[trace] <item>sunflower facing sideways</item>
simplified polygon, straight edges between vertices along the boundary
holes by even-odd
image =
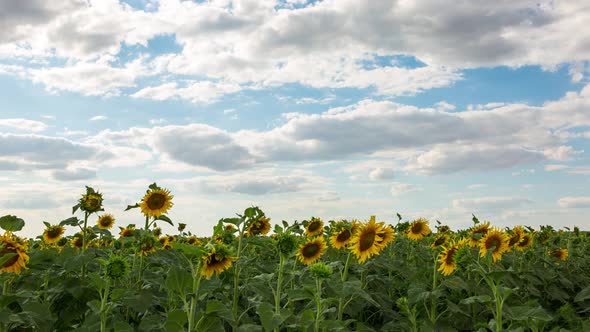
[[[202,262],[201,275],[209,279],[215,274],[219,274],[226,270],[230,268],[233,262],[237,260],[237,257],[231,256],[230,250],[226,245],[220,244],[214,244],[207,248],[206,253],[202,257]]]
[[[517,244],[521,241],[524,234],[524,230],[522,226],[518,226],[514,228],[513,227],[512,234],[509,239],[508,243],[510,248],[516,248]]]
[[[431,231],[427,220],[423,218],[420,218],[412,222],[406,234],[407,237],[412,240],[420,240],[431,233]]]
[[[440,266],[438,270],[445,276],[452,274],[456,270],[457,266],[457,254],[459,251],[467,242],[465,239],[463,239],[457,242],[450,242],[448,246],[444,247],[441,253],[439,254],[438,259]]]
[[[2,264],[0,268],[0,273],[11,272],[19,275],[21,271],[24,267],[26,270],[26,264],[29,260],[29,256],[25,252],[27,248],[26,245],[21,244],[18,238],[8,232],[1,236],[0,237],[0,259],[4,259],[7,255],[9,256]]]
[[[531,247],[533,242],[533,237],[531,233],[523,233],[522,236],[521,240],[515,245],[516,250],[521,251],[523,251],[527,248]]]
[[[271,219],[266,217],[262,216],[250,224],[245,235],[248,237],[252,236],[261,235],[265,235],[269,232],[271,227],[270,222]],[[232,228],[228,230],[232,230],[234,228]]]
[[[492,259],[494,263],[501,260],[503,254],[509,250],[510,248],[508,244],[509,239],[505,232],[496,228],[492,228],[487,231],[485,236],[481,239],[479,243],[480,247],[480,257],[484,257],[487,253],[491,251]]]
[[[555,250],[551,250],[549,253],[549,255],[558,259],[562,261],[564,261],[567,259],[568,255],[568,250],[566,249],[557,249]]]
[[[324,225],[323,221],[319,218],[312,217],[306,227],[306,233],[305,233],[307,237],[313,237],[322,234],[324,230]]]
[[[341,249],[346,247],[352,241],[354,233],[355,233],[359,226],[359,224],[356,220],[351,223],[346,222],[348,221],[338,221],[333,227],[333,232],[330,238],[330,243],[333,248],[337,249]]]
[[[477,225],[471,228],[469,232],[470,237],[469,241],[469,245],[472,247],[477,247],[481,238],[487,233],[490,227],[490,223],[489,222],[485,222],[485,223]]]
[[[97,221],[97,225],[99,229],[105,230],[109,230],[114,225],[115,219],[113,215],[111,214],[102,214]]]
[[[323,237],[320,236],[312,239],[309,239],[304,243],[300,245],[297,251],[296,255],[299,261],[306,265],[312,264],[320,258],[326,250],[327,246]]]
[[[173,205],[172,198],[174,197],[169,190],[157,187],[154,183],[146,193],[139,204],[142,212],[146,217],[159,217],[167,212]]]
[[[43,238],[44,242],[50,245],[52,245],[58,242],[62,237],[64,233],[64,227],[59,225],[51,225],[46,228],[43,233]]]

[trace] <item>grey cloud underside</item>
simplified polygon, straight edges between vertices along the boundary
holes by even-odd
[[[84,180],[96,177],[96,170],[81,168],[83,169],[67,170],[58,170],[54,171],[52,175],[53,175],[54,179],[61,181],[71,181]]]

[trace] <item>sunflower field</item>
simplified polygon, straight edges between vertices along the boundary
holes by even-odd
[[[577,228],[558,230],[546,225],[537,230],[524,226],[502,229],[473,217],[473,227],[462,230],[453,230],[439,222],[435,224],[423,219],[404,221],[400,214],[396,225],[386,224],[374,216],[361,220],[324,220],[315,217],[299,222],[273,222],[259,207],[250,207],[233,217],[221,219],[209,234],[192,234],[183,223],[175,223],[166,215],[173,207],[173,194],[153,183],[139,203],[128,207],[124,213],[137,213],[139,224],[119,226],[115,216],[103,210],[103,194],[88,186],[73,209],[73,216],[53,224],[45,222],[44,232],[34,239],[21,238],[18,234],[26,222],[14,215],[1,216],[0,254],[2,294],[0,298],[0,331],[363,331],[590,331],[590,236]],[[158,225],[165,223],[176,226],[175,234],[163,234]]]

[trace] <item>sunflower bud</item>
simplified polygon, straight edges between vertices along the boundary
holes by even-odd
[[[332,275],[333,271],[331,267],[322,262],[319,262],[312,265],[311,264],[310,271],[311,275],[315,278],[322,279],[326,279]]]
[[[119,256],[111,256],[106,266],[106,274],[110,279],[115,280],[119,279],[125,276],[129,271],[129,265],[123,257]]]
[[[290,256],[297,248],[298,243],[297,238],[295,235],[288,233],[282,233],[277,235],[276,244],[280,254],[286,257]]]

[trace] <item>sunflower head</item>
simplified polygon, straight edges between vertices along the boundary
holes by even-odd
[[[552,257],[554,257],[562,261],[564,261],[567,259],[568,255],[568,250],[566,249],[558,249],[554,250],[550,250],[549,255]]]
[[[484,237],[490,228],[490,224],[489,222],[485,222],[485,223],[473,226],[469,231],[470,239],[468,244],[472,247],[477,247],[482,237]]]
[[[223,244],[214,244],[206,248],[205,252],[201,258],[202,262],[201,275],[208,279],[212,277],[215,274],[219,274],[226,270],[230,268],[233,262],[237,260],[237,257],[232,256],[232,253],[229,247]]]
[[[445,233],[449,233],[451,230],[449,226],[447,225],[442,225],[440,226],[436,226],[438,233],[442,234]]]
[[[371,218],[371,220],[365,224],[361,225],[354,235],[354,237],[349,248],[361,264],[374,255],[379,255],[379,254],[383,248],[382,243],[382,239],[379,234],[382,232],[382,225],[375,222],[375,218]]]
[[[43,237],[44,242],[50,245],[51,245],[58,242],[62,237],[64,233],[64,227],[60,225],[53,225],[49,226],[44,230]]]
[[[462,240],[457,242],[450,242],[447,246],[443,247],[442,251],[438,257],[438,261],[440,264],[439,270],[443,275],[447,276],[453,273],[457,268],[457,257],[461,248],[465,246],[466,242]]]
[[[73,235],[75,236],[71,239],[70,244],[71,247],[77,249],[82,249],[84,242],[82,235],[79,233],[75,235]],[[87,245],[88,247],[88,244]]]
[[[169,190],[158,187],[154,182],[147,191],[139,205],[143,214],[147,217],[159,217],[167,212],[173,205],[172,198],[174,197]]]
[[[155,245],[156,247],[156,238],[152,236],[152,235],[148,233],[148,235],[145,235],[140,239],[139,244],[139,249],[138,254],[141,256],[147,256],[151,253],[155,252],[156,250]]]
[[[395,239],[395,232],[393,226],[389,224],[387,225],[386,225],[382,222],[379,223],[380,228],[376,235],[378,235],[377,240],[378,244],[381,248],[382,251],[384,248]]]
[[[437,237],[436,238],[431,245],[431,248],[438,248],[442,246],[447,243],[448,239],[449,239],[448,236],[443,233],[444,234],[440,235]]]
[[[111,214],[104,214],[99,217],[97,221],[97,225],[99,229],[107,230],[111,228],[114,224],[115,220],[114,216]]]
[[[518,243],[522,240],[522,236],[524,235],[524,230],[522,226],[517,226],[512,229],[512,233],[509,238],[509,242],[508,243],[510,248],[515,248]]]
[[[17,237],[8,232],[1,236],[0,237],[0,259],[4,261],[0,269],[0,273],[11,272],[16,274],[20,274],[22,269],[26,269],[26,263],[29,262],[29,257],[25,252],[27,248],[26,245],[22,244]]]
[[[190,245],[197,246],[202,244],[200,240],[194,234],[186,239],[186,243],[188,243]]]
[[[350,223],[346,221],[339,221],[332,226],[332,234],[329,239],[332,247],[336,249],[341,249],[345,248],[349,244],[350,244],[353,238],[354,233],[358,227],[358,223]]]
[[[298,238],[294,235],[288,232],[276,234],[276,243],[279,253],[285,257],[291,256],[293,252],[297,249],[298,242]]]
[[[406,235],[409,239],[414,240],[420,240],[431,233],[431,231],[427,220],[423,218],[419,218],[419,219],[413,221],[410,225],[406,233]]]
[[[81,195],[83,196],[78,200],[78,205],[74,206],[74,213],[78,208],[87,213],[92,213],[102,211],[103,198],[102,194],[96,191],[92,188],[87,186],[86,189],[87,189],[86,194]]]
[[[171,242],[170,244],[169,237],[167,236],[161,236],[158,240],[158,242],[162,245],[162,249],[171,249],[172,247]]]
[[[162,233],[162,231],[160,227],[155,227],[152,232],[155,237],[160,237]]]
[[[312,276],[317,279],[326,279],[330,277],[333,273],[333,271],[331,267],[322,262],[318,262],[311,265],[309,269]]]
[[[505,232],[496,228],[492,228],[487,231],[486,235],[482,238],[479,243],[480,247],[480,257],[484,257],[486,254],[491,253],[492,258],[494,262],[501,260],[503,253],[507,252],[510,248],[508,244],[509,239]]]
[[[306,236],[309,237],[314,237],[318,235],[323,234],[324,229],[324,225],[323,221],[319,218],[312,217],[310,221],[305,225],[306,229]]]
[[[120,279],[127,275],[130,269],[129,265],[125,259],[126,258],[116,255],[112,255],[109,259],[106,265],[106,273],[107,277],[113,280]]]
[[[122,229],[120,226],[121,230],[119,236],[121,237],[134,237],[136,232],[135,225],[130,225]]]
[[[179,232],[183,232],[187,225],[186,223],[179,223],[177,227],[177,228]]]
[[[533,241],[533,237],[531,233],[523,233],[521,239],[515,246],[515,248],[519,251],[523,251],[528,248],[532,246]]]
[[[322,235],[314,238],[308,239],[302,244],[298,247],[296,255],[300,262],[306,265],[312,264],[320,258],[326,250],[327,246]]]
[[[264,216],[262,216],[257,219],[251,222],[249,226],[245,235],[248,237],[252,236],[261,235],[265,235],[269,232],[271,227],[270,222],[271,219]]]

